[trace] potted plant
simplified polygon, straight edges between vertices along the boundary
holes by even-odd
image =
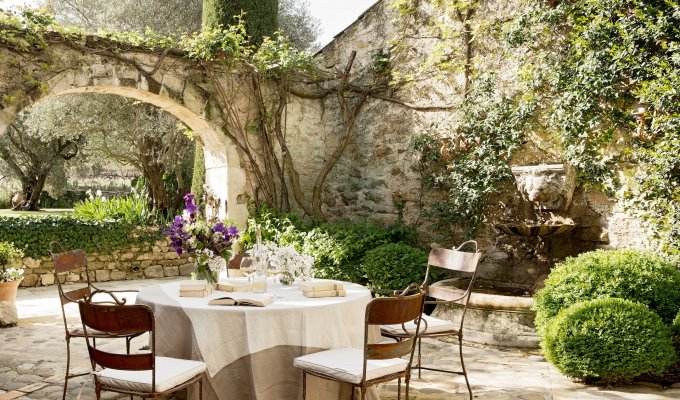
[[[23,277],[24,270],[20,267],[20,262],[24,254],[11,243],[5,242],[0,242],[0,301],[9,301],[14,302],[16,299],[17,289]]]

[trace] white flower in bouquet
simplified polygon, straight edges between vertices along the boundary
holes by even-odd
[[[283,273],[288,273],[294,276],[310,277],[309,276],[314,263],[314,258],[308,255],[300,254],[294,247],[290,246],[279,247],[275,244],[267,244],[264,245],[269,261],[275,269]]]

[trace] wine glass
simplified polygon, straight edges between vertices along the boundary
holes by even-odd
[[[254,257],[243,257],[240,264],[240,270],[248,279],[248,283],[251,284],[251,279],[256,272],[257,268],[256,267],[256,261]]]

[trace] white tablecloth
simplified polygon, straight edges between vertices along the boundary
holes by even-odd
[[[269,285],[268,291],[276,296],[273,304],[266,307],[228,306],[207,306],[209,299],[224,296],[247,296],[248,293],[215,292],[208,297],[200,298],[179,297],[179,283],[169,283],[142,289],[137,296],[137,303],[149,305],[154,311],[156,323],[156,351],[158,355],[205,361],[207,365],[207,378],[204,382],[204,399],[261,400],[302,399],[302,372],[292,366],[294,357],[332,348],[347,347],[362,348],[364,339],[364,309],[371,299],[369,290],[359,285],[345,283],[347,297],[325,298],[305,298],[296,286]],[[312,377],[308,380],[307,399],[350,399],[352,388]],[[197,398],[196,390],[192,390],[192,398]],[[371,391],[371,397],[376,398],[376,391]]]

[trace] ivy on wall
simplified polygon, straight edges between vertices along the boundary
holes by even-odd
[[[485,220],[487,213],[494,204],[490,201],[492,196],[499,193],[504,183],[513,179],[509,164],[510,159],[525,140],[524,128],[536,104],[528,99],[516,99],[499,96],[495,90],[493,76],[487,76],[480,80],[461,107],[460,113],[444,124],[414,138],[412,145],[420,155],[419,171],[426,185],[443,193],[444,201],[435,202],[423,210],[437,231],[449,236],[455,227],[462,228],[464,237],[472,237]]]
[[[536,3],[514,24],[509,36],[513,43],[531,47],[533,63],[531,78],[542,82],[537,93],[544,101],[546,127],[561,140],[567,162],[575,166],[583,182],[603,189],[616,197],[629,213],[642,218],[653,233],[662,250],[670,252],[680,252],[680,129],[680,32],[680,8],[676,2],[660,0],[615,0],[611,1],[569,0],[550,4]]]
[[[66,249],[82,249],[88,253],[95,252],[105,255],[118,250],[123,250],[134,245],[138,246],[152,243],[162,237],[158,228],[150,228],[143,230],[129,224],[117,221],[89,221],[67,216],[23,217],[0,217],[0,240],[10,242],[23,251],[26,257],[37,258],[49,256],[49,246],[52,241],[57,241]]]

